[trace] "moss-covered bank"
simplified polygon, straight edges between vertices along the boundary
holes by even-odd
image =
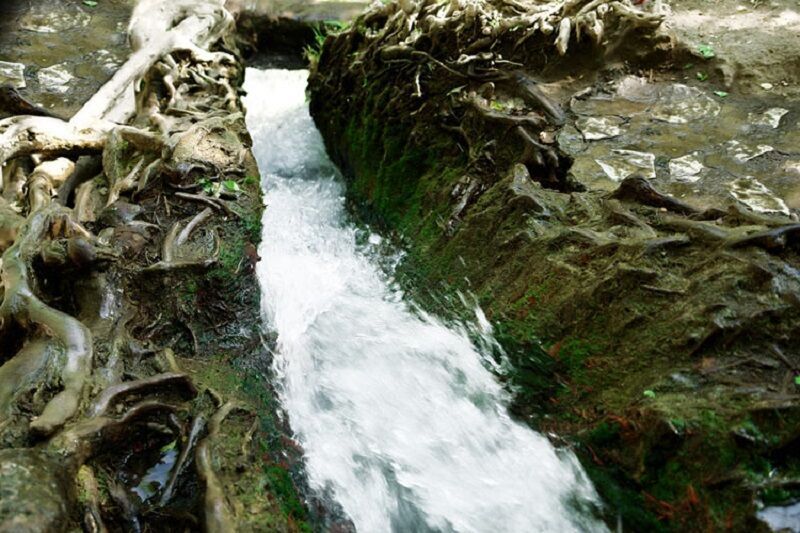
[[[795,498],[800,421],[795,381],[800,355],[797,349],[800,286],[797,238],[766,246],[761,236],[792,223],[725,206],[702,213],[648,188],[645,181],[629,180],[614,194],[586,189],[569,177],[569,162],[556,143],[562,125],[570,119],[561,104],[605,75],[602,62],[613,54],[628,61],[623,74],[649,58],[620,46],[603,49],[583,38],[571,43],[564,60],[554,53],[548,37],[521,38],[524,26],[506,24],[516,13],[498,2],[481,2],[477,12],[451,10],[444,18],[429,1],[411,7],[394,3],[371,9],[346,30],[326,40],[310,83],[311,110],[332,158],[344,170],[355,205],[403,239],[411,254],[402,269],[421,300],[435,306],[432,296],[459,289],[476,294],[514,366],[507,378],[517,395],[512,410],[541,430],[553,432],[573,442],[607,504],[612,524],[618,512],[630,530],[757,530],[765,526],[755,519],[756,496],[769,503]],[[654,51],[667,69],[671,57],[649,38],[649,30],[616,33],[636,50]],[[625,23],[607,20],[607,34]],[[556,89],[545,94],[538,86],[549,81]]]

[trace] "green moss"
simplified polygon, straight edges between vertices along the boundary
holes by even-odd
[[[622,523],[625,531],[664,533],[671,531],[669,527],[657,519],[655,515],[647,509],[647,505],[641,492],[635,488],[621,483],[619,479],[624,479],[623,475],[611,469],[600,467],[593,463],[586,461],[584,465],[586,472],[605,501],[607,523],[614,524],[619,519]]]

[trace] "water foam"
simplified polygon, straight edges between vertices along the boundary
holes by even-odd
[[[247,122],[255,141],[255,153],[263,175],[267,206],[258,275],[262,284],[265,320],[278,333],[275,368],[282,403],[305,453],[310,482],[317,490],[329,490],[362,532],[415,531],[511,532],[603,530],[603,525],[578,509],[596,503],[596,494],[571,453],[556,450],[547,439],[508,417],[506,392],[490,372],[467,334],[409,306],[357,239],[358,229],[348,220],[341,183],[309,115],[304,96],[307,71],[247,71]],[[375,234],[368,243],[381,243]]]

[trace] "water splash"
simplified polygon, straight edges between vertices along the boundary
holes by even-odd
[[[332,493],[360,531],[600,531],[604,527],[583,510],[596,504],[596,495],[572,454],[554,449],[547,439],[509,418],[506,393],[486,367],[484,360],[464,329],[451,327],[404,302],[402,293],[386,277],[368,247],[382,244],[378,235],[363,239],[346,214],[342,185],[308,113],[304,98],[306,71],[247,71],[247,123],[255,139],[255,153],[264,178],[267,205],[259,270],[266,321],[278,334],[275,368],[283,406],[304,449],[310,481],[317,490]],[[487,338],[492,330],[480,313],[477,317]]]

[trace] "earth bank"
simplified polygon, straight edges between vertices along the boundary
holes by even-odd
[[[565,437],[577,450],[608,505],[608,520],[634,530],[765,530],[767,526],[756,518],[757,505],[796,502],[800,421],[796,378],[800,364],[797,346],[800,297],[797,209],[791,198],[796,178],[764,182],[788,174],[797,156],[797,103],[768,95],[747,76],[724,78],[724,57],[670,31],[656,30],[666,16],[661,6],[568,2],[540,9],[523,2],[466,1],[377,3],[344,30],[327,38],[313,62],[309,91],[312,113],[333,159],[345,173],[355,205],[368,219],[396,232],[411,252],[403,268],[411,287],[435,287],[416,296],[432,308],[440,296],[458,290],[475,293],[494,325],[513,368],[505,377],[515,394],[514,412],[541,430]],[[732,144],[703,153],[709,143],[743,142],[720,132],[785,143],[756,155]],[[703,169],[685,175],[669,161],[693,153]],[[785,109],[774,128],[754,124],[772,106]],[[795,83],[790,64],[783,72],[786,83]],[[687,77],[701,67],[693,85]]]

